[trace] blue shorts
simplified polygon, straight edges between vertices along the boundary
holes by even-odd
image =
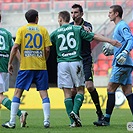
[[[15,87],[20,89],[27,90],[27,92],[30,88],[32,83],[35,83],[37,90],[38,91],[43,90],[47,90],[48,88],[48,74],[47,70],[19,70],[18,75],[16,80],[16,84]]]
[[[128,67],[124,66],[126,67],[121,67],[113,66],[110,79],[110,82],[122,84],[123,85],[132,84],[132,76],[131,78],[132,67]]]

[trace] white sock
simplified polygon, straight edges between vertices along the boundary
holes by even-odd
[[[19,107],[20,103],[14,102],[12,102],[11,105],[10,120],[10,123],[13,124],[17,123],[16,122],[16,117]]]
[[[44,103],[42,104],[43,108],[44,117],[44,121],[49,121],[50,117],[50,103]]]

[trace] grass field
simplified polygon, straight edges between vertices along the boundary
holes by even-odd
[[[65,110],[51,110],[51,118],[50,116],[51,123],[51,127],[47,129],[46,130],[43,126],[43,114],[42,110],[27,110],[29,115],[28,114],[27,122],[27,126],[29,127],[24,128],[20,128],[20,125],[18,117],[17,118],[16,128],[14,129],[6,129],[1,126],[2,123],[9,120],[9,115],[10,115],[8,110],[0,110],[0,133],[125,133],[129,132],[126,127],[127,122],[131,122],[132,120],[132,116],[130,112],[130,110],[119,109],[115,109],[111,120],[111,125],[107,127],[97,127],[92,124],[97,118],[96,113],[95,115],[95,110],[91,109],[83,109],[80,111],[80,115],[83,127],[73,128],[71,128],[67,125],[69,125],[69,121],[66,114]],[[102,111],[105,112],[105,110]]]

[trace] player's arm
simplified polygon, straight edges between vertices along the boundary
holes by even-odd
[[[124,39],[126,43],[125,46],[124,50],[119,54],[118,55],[116,58],[118,63],[118,64],[123,65],[125,62],[130,52],[133,48],[133,37],[131,33],[129,28],[128,27],[124,27],[121,31],[121,35]]]
[[[122,46],[118,41],[114,40],[113,40],[104,36],[100,34],[96,34],[92,32],[89,32],[89,33],[81,29],[80,32],[80,36],[81,34],[82,39],[84,39],[91,42],[93,39],[98,41],[101,42],[107,42],[114,46],[118,47]]]
[[[94,34],[94,35],[93,39],[98,41],[101,42],[107,42],[114,46],[118,47],[122,46],[121,43],[117,42],[119,41],[113,40],[111,39],[99,34]]]
[[[84,23],[86,24],[81,26],[85,29],[84,30],[88,32],[92,32],[92,25],[89,23]]]
[[[16,55],[17,58],[20,63],[21,56],[20,58],[20,52],[18,48]]]
[[[16,55],[17,54],[19,45],[18,44],[14,44],[14,45],[11,50],[10,57],[8,64],[8,71],[12,76],[13,70],[13,65],[12,64],[13,60]]]
[[[50,47],[45,47],[45,52],[44,50],[45,56],[46,61],[47,60],[49,56],[50,52]]]

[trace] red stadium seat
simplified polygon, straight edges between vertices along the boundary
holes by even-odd
[[[97,62],[98,66],[102,66],[104,64],[108,64],[108,57],[106,56],[102,53],[100,54],[99,54]]]
[[[118,5],[122,5],[123,1],[121,0],[116,0],[116,4]]]
[[[109,68],[112,68],[112,63],[114,56],[112,55],[113,56],[108,56],[108,62]]]
[[[40,2],[40,0],[31,0],[28,2]]]
[[[20,10],[20,5],[16,4],[12,6],[12,9],[15,10]]]
[[[47,5],[45,4],[40,4],[40,9],[46,9],[47,7]]]
[[[109,67],[108,64],[104,63],[106,64],[101,64],[103,65],[99,67],[98,74],[100,76],[107,76],[108,75],[108,71]]]
[[[30,4],[30,8],[35,9],[39,8],[38,7],[38,5],[36,4]]]
[[[133,7],[133,1],[131,0],[132,1],[128,1],[126,4],[126,6],[131,7]]]
[[[2,5],[2,10],[10,10],[10,5]]]
[[[131,30],[131,31],[133,35],[133,22],[132,20],[129,24],[129,26]]]
[[[13,0],[13,2],[18,3],[23,2],[23,0]]]
[[[93,65],[94,75],[98,75],[98,67],[97,63],[94,63]]]
[[[93,8],[94,6],[94,2],[89,1],[88,4],[88,8]]]
[[[3,0],[4,3],[12,3],[14,1],[12,0]]]
[[[42,2],[49,2],[51,0],[39,0]]]
[[[96,2],[96,7],[99,7],[97,8],[102,7],[104,6],[104,2],[102,1],[100,2]]]
[[[133,49],[130,53],[130,55],[132,58],[133,60]]]
[[[107,1],[105,5],[105,6],[110,7],[112,4],[112,2],[108,1]]]

